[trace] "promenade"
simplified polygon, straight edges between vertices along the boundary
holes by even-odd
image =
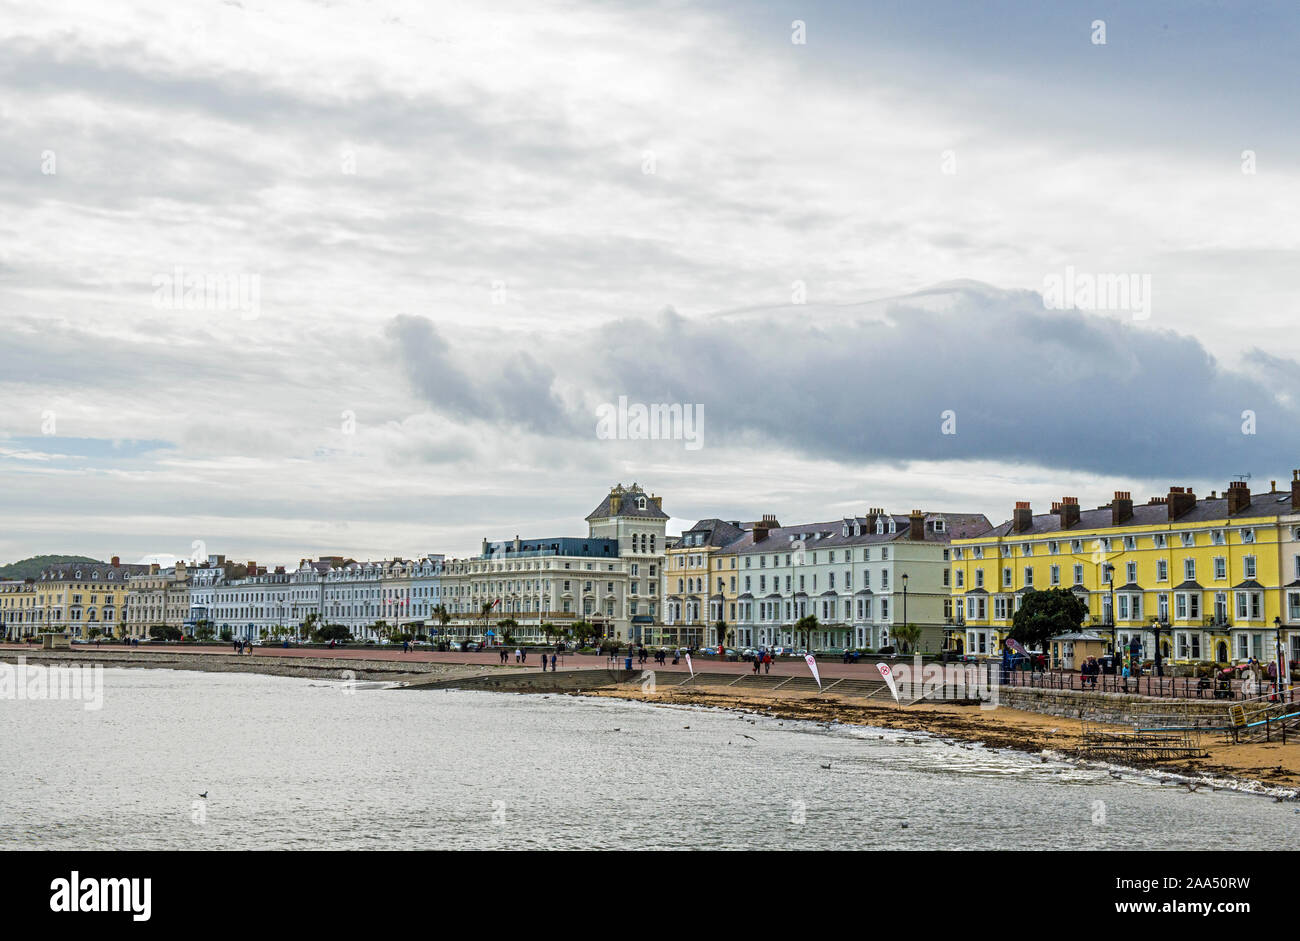
[[[501,667],[499,648],[478,652],[441,652],[419,647],[403,653],[400,645],[338,647],[254,646],[250,658],[297,658],[386,661],[413,663],[436,663],[467,666]],[[92,658],[97,651],[129,652],[133,655],[232,655],[234,651],[231,644],[192,645],[147,643],[137,646],[104,643],[71,645],[71,652]],[[842,664],[837,657],[818,661],[818,670],[823,678],[880,678],[874,659],[865,659],[856,664]],[[753,673],[752,663],[732,662],[706,655],[692,655],[695,672]],[[611,664],[606,655],[560,654],[556,665],[560,671],[603,669]],[[771,666],[770,674],[784,676],[811,676],[807,663],[801,658],[777,660]],[[531,650],[525,663],[515,664],[513,647],[508,647],[508,667],[541,671],[541,650]],[[664,664],[657,664],[652,657],[644,663],[644,669],[685,673],[690,671],[684,657],[674,666],[670,656]],[[0,644],[0,650],[40,650],[40,645],[7,642]],[[892,663],[911,662],[908,658],[900,657]],[[615,665],[621,669],[624,659],[620,657]],[[634,658],[633,665],[638,670],[643,668]]]

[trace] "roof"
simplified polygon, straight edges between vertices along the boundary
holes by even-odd
[[[895,521],[895,532],[876,533],[868,517],[850,517],[827,521],[776,527],[767,530],[767,537],[756,542],[754,529],[749,530],[727,547],[742,554],[792,551],[794,541],[801,541],[803,550],[844,548],[901,542],[919,542],[910,538],[910,514],[885,514],[883,519]],[[983,514],[927,512],[923,515],[926,523],[922,542],[948,544],[952,539],[972,537],[989,531],[989,521]],[[935,520],[944,520],[944,532],[936,532],[933,527]],[[857,524],[849,527],[850,535],[843,535],[848,524]]]
[[[691,548],[728,546],[744,536],[745,530],[734,523],[715,518],[702,519],[689,529],[684,531],[680,540],[674,548],[682,549]],[[685,538],[692,533],[702,538],[698,545],[694,544],[694,540]]]
[[[589,521],[614,517],[627,517],[668,520],[668,516],[661,508],[661,498],[647,493],[634,482],[629,488],[620,484],[616,485],[597,507],[585,519]],[[614,497],[619,498],[619,507],[617,512],[612,511]],[[645,498],[645,509],[638,507],[639,498]]]
[[[1249,505],[1235,514],[1228,514],[1226,495],[1197,498],[1195,503],[1187,512],[1171,521],[1168,517],[1168,505],[1164,502],[1152,504],[1134,504],[1132,516],[1117,525],[1112,522],[1111,504],[1080,511],[1078,522],[1067,529],[1061,528],[1059,515],[1052,512],[1032,515],[1029,529],[1018,533],[1013,531],[1013,520],[1007,520],[982,535],[1011,538],[1056,533],[1071,534],[1096,530],[1141,527],[1164,527],[1173,524],[1181,525],[1222,520],[1245,519],[1292,514],[1290,489],[1250,494]]]
[[[149,574],[151,566],[143,564],[120,564],[115,566],[110,563],[67,562],[49,566],[40,573],[39,579],[43,581],[90,581],[94,580],[105,581],[109,580],[109,574],[113,576],[112,580],[125,581],[127,576]]]

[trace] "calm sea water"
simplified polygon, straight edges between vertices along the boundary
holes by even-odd
[[[229,674],[113,669],[104,671],[105,705],[97,712],[68,701],[0,701],[0,755],[8,783],[0,793],[0,847],[65,849],[418,848],[951,848],[1243,848],[1300,831],[1295,804],[1231,792],[1197,791],[1126,773],[1117,781],[1108,772],[903,733],[806,723],[622,701],[456,691],[344,690],[326,681]]]

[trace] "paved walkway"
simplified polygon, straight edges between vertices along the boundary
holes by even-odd
[[[251,657],[302,657],[352,660],[356,659],[500,666],[498,650],[480,652],[440,652],[418,647],[404,654],[399,646],[382,645],[371,647],[321,648],[257,646]],[[235,652],[230,644],[195,646],[150,643],[129,647],[121,644],[73,645],[71,651],[93,655],[97,650],[126,652],[143,655],[153,653],[205,655],[231,655]],[[823,678],[856,677],[879,679],[874,659],[865,659],[856,664],[842,664],[837,657],[818,661],[819,672]],[[723,661],[713,656],[692,655],[695,671],[739,673],[752,673],[752,663]],[[603,668],[609,665],[609,658],[599,655],[570,654],[561,655],[560,670],[579,670]],[[794,676],[811,676],[803,658],[775,661],[770,671],[773,675]],[[656,664],[651,657],[644,665],[644,669],[687,672],[688,668],[684,658],[674,667],[670,657],[664,665]],[[540,651],[529,651],[527,662],[517,666],[528,669],[540,669]],[[3,643],[0,649],[17,650],[40,650],[39,645]],[[513,648],[509,648],[508,666],[515,667]],[[642,665],[634,658],[633,668],[642,669]],[[621,668],[623,661],[620,657],[616,665]],[[904,662],[907,658],[900,658],[892,663]]]

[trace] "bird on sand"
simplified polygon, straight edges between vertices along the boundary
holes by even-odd
[[[829,763],[819,766],[823,769],[827,770],[831,769],[831,765],[832,764]]]
[[[202,799],[207,799],[208,795],[208,794],[207,790],[198,796]]]

